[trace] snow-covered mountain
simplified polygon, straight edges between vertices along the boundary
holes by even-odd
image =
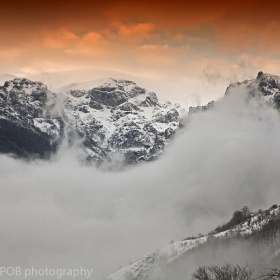
[[[179,104],[174,104],[170,102],[160,103],[156,94],[138,86],[134,82],[125,80],[103,79],[86,83],[66,85],[57,89],[58,94],[50,92],[42,82],[35,82],[25,79],[17,78],[6,82],[0,89],[0,151],[5,152],[11,152],[20,156],[37,156],[46,157],[56,150],[65,135],[71,143],[76,139],[80,139],[80,145],[81,157],[88,161],[93,161],[99,164],[104,161],[109,161],[118,154],[125,163],[136,163],[156,159],[163,151],[165,146],[169,144],[179,125],[180,120],[185,111]]]
[[[169,102],[162,104],[159,102],[156,94],[138,86],[133,82],[125,80],[104,79],[95,82],[94,88],[90,83],[78,85],[70,85],[65,95],[65,114],[67,115],[69,126],[76,130],[80,135],[85,137],[84,145],[87,158],[99,161],[105,158],[111,158],[114,154],[119,153],[125,158],[125,162],[130,163],[153,160],[158,157],[162,152],[164,148],[170,141],[179,125],[179,122],[184,111],[179,104],[172,104]]]
[[[184,126],[188,121],[188,117],[181,105],[168,102],[160,102],[156,94],[138,86],[134,82],[126,80],[106,79],[101,79],[79,84],[75,83],[59,87],[53,92],[49,91],[43,83],[31,81],[24,78],[16,78],[5,82],[0,88],[0,152],[10,153],[23,157],[48,157],[58,149],[63,139],[67,139],[71,143],[79,143],[80,156],[82,160],[99,164],[115,160],[129,164],[154,160],[160,156],[166,147],[171,141],[177,129]],[[225,96],[242,93],[253,98],[258,98],[265,103],[278,109],[280,108],[280,77],[259,72],[256,79],[231,84],[227,89]],[[188,113],[192,114],[201,111],[206,111],[215,107],[216,101],[212,101],[204,106],[190,107]]]
[[[105,280],[121,280],[125,279],[129,280],[148,279],[165,279],[162,272],[169,266],[183,258],[186,266],[190,257],[194,250],[199,248],[203,252],[208,244],[212,244],[212,249],[221,244],[229,243],[229,240],[246,240],[251,239],[260,243],[262,238],[264,239],[274,246],[273,251],[274,257],[280,258],[280,206],[274,205],[267,210],[260,210],[255,213],[253,213],[246,211],[247,207],[243,207],[240,211],[236,211],[230,221],[224,225],[218,227],[213,231],[205,235],[201,235],[189,237],[181,241],[176,242],[172,242],[167,246],[145,256],[139,260],[127,266],[108,276]]]
[[[247,80],[240,82],[230,84],[226,91],[225,95],[232,94],[246,93],[253,97],[261,98],[263,100],[267,102],[267,104],[276,107],[278,110],[280,107],[280,77],[275,75],[259,72],[255,79]]]
[[[265,103],[269,106],[275,107],[276,109],[280,109],[280,77],[275,75],[270,74],[261,72],[260,71],[255,79],[245,80],[242,82],[231,83],[226,89],[225,96],[232,95],[238,95],[243,94],[250,98],[256,98]],[[207,104],[203,106],[190,107],[189,112],[190,114],[208,110],[214,108],[216,101],[212,101]]]

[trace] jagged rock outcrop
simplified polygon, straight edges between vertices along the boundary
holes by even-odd
[[[278,109],[280,108],[280,77],[275,75],[267,74],[260,71],[255,79],[247,80],[240,82],[230,84],[226,91],[225,95],[243,93],[247,94],[252,97],[256,97],[261,99],[265,101],[268,105],[273,106]]]
[[[34,82],[27,79],[17,79],[5,82],[0,88],[0,152],[5,153],[12,153],[21,157],[48,157],[51,153],[56,151],[59,143],[63,134],[63,123],[61,118],[51,118],[47,116],[54,105],[51,101],[55,98],[54,94],[48,91],[46,86],[39,82]]]
[[[146,96],[145,100],[140,103],[140,106],[148,107],[152,106],[156,106],[158,103],[158,99],[155,93],[153,92],[152,92],[147,95],[149,96]]]
[[[274,108],[280,109],[280,77],[275,75],[264,73],[260,71],[255,79],[245,80],[242,82],[231,83],[226,89],[225,96],[233,94],[244,94],[251,98],[258,98],[263,101],[269,106],[276,107]],[[207,111],[214,108],[216,102],[211,100],[207,105],[192,107],[189,108],[189,114],[192,114],[200,112]],[[185,120],[181,120],[182,126],[184,125]]]
[[[210,109],[214,108],[215,103],[216,102],[212,101],[210,102],[206,105],[198,106],[194,107],[190,107],[189,110],[189,114],[191,114],[203,111],[208,111]]]

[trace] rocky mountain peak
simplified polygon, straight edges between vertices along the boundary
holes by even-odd
[[[38,90],[47,90],[47,86],[42,83],[43,82],[32,81],[26,78],[16,78],[12,80],[10,80],[5,82],[3,87],[7,89],[7,91],[16,90],[20,90],[18,91],[24,90],[26,94],[29,94],[33,92],[31,91]]]
[[[0,111],[4,114],[9,111],[11,116],[19,118],[25,117],[32,118],[42,115],[44,109],[47,101],[47,95],[48,93],[47,86],[40,82],[34,82],[25,78],[17,78],[5,82],[3,86],[0,87],[0,105],[1,103]]]
[[[85,150],[89,160],[94,160],[98,162],[105,158],[110,159],[115,152],[120,152],[124,157],[124,161],[128,163],[133,163],[147,161],[157,158],[162,153],[163,149],[171,140],[176,130],[179,126],[180,115],[184,110],[171,102],[164,104],[160,103],[156,94],[136,85],[136,83],[126,80],[118,80],[110,78],[110,79],[94,81],[81,85],[79,90],[77,85],[68,87],[69,90],[65,92],[65,112],[68,117],[70,126],[75,127],[79,127],[79,133],[87,138],[85,144],[88,149]],[[94,125],[88,126],[88,124],[93,117],[95,120]]]
[[[280,77],[275,75],[270,74],[260,71],[255,79],[246,80],[239,82],[232,83],[226,88],[225,96],[231,95],[244,94],[250,97],[254,97],[258,98],[263,101],[268,105],[280,109]],[[203,111],[207,111],[215,107],[215,101],[211,101],[206,105],[202,106],[190,107],[189,110],[189,114],[191,114]]]
[[[4,137],[0,143],[0,150],[24,155],[34,152],[31,146],[36,146],[36,154],[44,155],[53,151],[62,140],[66,126],[70,139],[80,138],[82,142],[80,146],[81,156],[85,161],[100,164],[105,161],[110,161],[116,152],[121,154],[125,163],[135,163],[153,160],[161,154],[164,148],[171,140],[176,130],[179,126],[180,116],[184,113],[183,109],[170,102],[164,104],[160,103],[156,94],[147,90],[128,80],[102,79],[79,84],[75,83],[61,87],[59,91],[59,102],[56,94],[50,92],[44,84],[23,78],[17,78],[5,82],[4,86],[0,87],[0,131]],[[21,151],[23,144],[19,140],[24,132],[28,137],[28,141],[24,142],[24,152]],[[45,151],[41,154],[39,146],[45,146]],[[7,130],[11,131],[10,135],[7,140]],[[10,140],[11,147],[5,147]],[[32,137],[38,142],[33,144]],[[54,105],[60,104],[62,99],[62,107]]]
[[[280,77],[272,74],[264,73],[260,71],[255,79],[247,80],[242,81],[244,82],[238,82],[230,84],[227,89],[225,95],[233,94],[237,94],[239,92],[244,92],[251,96],[256,96],[262,99],[270,105],[274,106],[279,109],[280,107]]]
[[[152,106],[156,106],[158,101],[156,94],[136,85],[136,83],[128,80],[121,79],[119,80],[111,78],[106,79],[101,79],[84,83],[78,84],[72,84],[63,86],[60,90],[60,92],[66,92],[77,98],[84,97],[90,100],[89,106],[94,109],[101,110],[107,107],[116,107],[124,103],[129,102],[133,99],[138,97],[138,99],[132,100],[136,105],[147,107]]]

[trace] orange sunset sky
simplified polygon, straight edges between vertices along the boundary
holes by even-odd
[[[0,74],[11,74],[20,76],[35,77],[44,81],[50,86],[71,82],[85,81],[108,76],[132,79],[152,90],[190,102],[197,103],[221,96],[230,82],[256,77],[259,70],[280,76],[280,15],[279,17],[280,1],[273,0],[221,1],[131,1],[97,1],[51,0],[46,1],[16,0],[1,2],[0,30],[1,34],[0,53]]]

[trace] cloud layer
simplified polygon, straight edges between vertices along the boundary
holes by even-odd
[[[116,71],[123,74],[123,78],[132,75],[138,78],[151,79],[157,90],[166,89],[170,95],[185,96],[190,101],[192,94],[199,94],[205,101],[209,100],[200,85],[208,86],[208,93],[215,98],[223,94],[226,83],[246,78],[253,78],[260,70],[276,74],[280,72],[279,63],[279,38],[275,35],[280,27],[278,13],[279,1],[269,1],[265,3],[259,0],[241,1],[198,1],[190,3],[183,1],[162,1],[160,5],[155,1],[106,1],[106,3],[87,1],[41,1],[39,6],[35,0],[29,0],[22,4],[12,1],[6,1],[1,7],[0,31],[1,35],[0,57],[1,61],[0,73],[5,74],[29,75],[36,73],[75,70],[78,74],[81,69],[93,69],[106,70],[113,75]],[[184,90],[179,89],[173,84],[181,84]],[[73,82],[77,82],[82,79],[78,76]],[[224,84],[218,88],[212,84]]]
[[[0,159],[1,192],[0,205],[1,233],[0,258],[1,266],[13,266],[45,268],[74,268],[82,266],[93,269],[94,279],[99,279],[150,252],[168,244],[171,239],[179,240],[193,234],[206,233],[231,217],[233,211],[247,205],[252,209],[266,208],[276,203],[280,194],[278,165],[280,158],[280,125],[279,114],[274,109],[269,109],[253,100],[248,101],[241,92],[218,102],[214,111],[191,116],[187,126],[166,151],[160,160],[131,168],[121,172],[112,172],[100,171],[81,165],[76,159],[75,152],[67,149],[61,150],[59,155],[48,162],[37,161],[29,163],[13,159],[2,155]]]

